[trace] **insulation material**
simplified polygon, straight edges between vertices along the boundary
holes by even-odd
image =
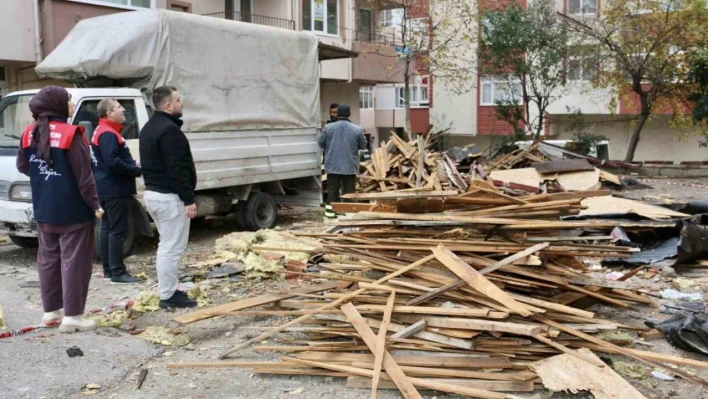
[[[107,314],[98,314],[90,315],[89,318],[96,321],[98,327],[117,327],[121,325],[127,321],[129,317],[129,311],[121,310],[117,310]]]
[[[215,247],[215,257],[241,261],[249,278],[279,278],[281,273],[285,270],[283,265],[289,261],[308,262],[308,253],[268,251],[268,252],[283,254],[283,258],[279,260],[269,257],[265,257],[263,253],[256,253],[251,250],[252,246],[287,249],[309,249],[313,247],[289,238],[273,230],[261,230],[254,233],[233,233],[216,240]]]
[[[140,338],[153,343],[165,346],[178,347],[185,346],[190,343],[190,338],[180,330],[163,327],[149,326],[141,333],[137,335]]]
[[[0,330],[3,330],[7,328],[3,313],[3,309],[0,305]]]
[[[613,369],[620,374],[628,377],[637,379],[641,379],[647,376],[647,370],[641,364],[633,363],[629,363],[618,361],[613,363]]]
[[[145,313],[148,312],[153,312],[159,310],[159,304],[160,300],[158,294],[152,291],[144,291],[139,294],[132,308],[133,310]]]
[[[201,308],[209,305],[213,304],[213,299],[207,294],[211,287],[208,285],[204,284],[205,285],[197,286],[188,290],[187,293],[190,298],[197,301],[197,307]]]
[[[62,42],[35,68],[38,75],[81,84],[85,87],[102,87],[114,85],[119,80],[121,85],[147,90],[148,98],[156,87],[168,84],[177,86],[183,98],[185,110],[183,130],[188,133],[230,130],[247,130],[309,128],[319,127],[319,83],[318,39],[314,34],[165,10],[145,10],[83,19],[73,28]]]

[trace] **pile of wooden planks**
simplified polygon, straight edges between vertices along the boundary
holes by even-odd
[[[630,271],[617,281],[595,279],[584,274],[583,257],[628,257],[635,249],[611,245],[608,232],[619,224],[632,231],[673,225],[669,222],[561,221],[557,216],[582,210],[581,199],[608,194],[602,191],[511,197],[483,185],[473,187],[474,195],[459,195],[455,190],[405,191],[403,200],[419,200],[429,209],[427,202],[442,202],[443,212],[429,213],[375,212],[366,210],[349,214],[336,222],[344,231],[336,233],[291,233],[303,240],[318,240],[312,255],[325,255],[314,271],[287,273],[327,282],[318,285],[264,295],[177,317],[179,323],[189,323],[212,317],[272,316],[280,318],[274,327],[257,328],[262,334],[241,343],[219,356],[223,360],[244,349],[284,353],[279,361],[223,361],[169,364],[169,368],[220,367],[242,367],[264,374],[313,375],[347,378],[348,387],[371,389],[374,398],[378,389],[398,389],[405,398],[421,398],[419,390],[427,389],[480,398],[513,398],[509,392],[529,392],[544,387],[539,369],[547,376],[554,364],[567,364],[603,379],[607,366],[587,350],[623,355],[648,366],[708,386],[707,382],[668,364],[708,368],[708,363],[620,346],[603,338],[602,332],[620,330],[635,332],[648,329],[601,318],[585,308],[595,302],[623,308],[654,305],[628,280],[642,268]],[[358,193],[355,198],[375,197],[377,201],[400,201],[400,192]],[[559,361],[540,363],[560,355],[567,356]],[[605,378],[621,378],[614,374]]]
[[[455,183],[450,181],[449,174],[459,174],[451,160],[445,154],[429,151],[432,144],[430,131],[414,140],[406,141],[392,132],[389,142],[382,142],[380,147],[375,149],[371,155],[371,160],[361,164],[365,171],[358,176],[359,184],[357,191],[362,193],[381,192],[409,189],[414,189],[418,187],[440,191],[448,188]],[[422,154],[418,149],[423,148]]]

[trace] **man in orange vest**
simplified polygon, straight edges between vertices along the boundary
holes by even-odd
[[[125,110],[116,99],[109,98],[100,101],[97,108],[100,120],[91,141],[93,171],[101,207],[106,211],[102,219],[99,240],[104,273],[104,278],[110,278],[112,283],[123,284],[138,283],[144,280],[131,276],[128,272],[123,259],[123,249],[128,233],[130,213],[130,202],[133,196],[137,194],[136,187],[136,178],[142,174],[142,170],[133,158],[126,142],[121,133],[125,119]]]

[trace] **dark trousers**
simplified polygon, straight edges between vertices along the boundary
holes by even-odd
[[[327,174],[328,203],[341,202],[340,195],[340,188],[341,190],[341,194],[355,193],[356,175],[347,175]]]
[[[100,203],[105,212],[101,221],[101,227],[99,239],[104,274],[109,274],[114,277],[126,273],[126,268],[123,257],[123,248],[128,234],[129,212],[129,203],[130,197],[102,198]]]
[[[51,312],[64,308],[65,316],[76,316],[83,315],[93,266],[94,242],[94,233],[93,222],[88,222],[83,224],[61,225],[38,223],[38,229],[39,247],[37,260],[43,308],[45,312]]]

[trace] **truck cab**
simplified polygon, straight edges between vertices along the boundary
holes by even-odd
[[[26,126],[33,121],[29,108],[29,101],[38,90],[11,92],[0,101],[0,234],[7,234],[15,245],[27,248],[38,246],[37,235],[33,212],[31,188],[28,177],[18,172],[15,164],[21,136]],[[105,98],[115,98],[125,109],[126,120],[122,133],[128,144],[135,159],[139,157],[138,142],[139,132],[147,121],[151,112],[139,90],[127,88],[105,88],[97,89],[67,88],[76,106],[74,114],[68,123],[84,127],[89,142],[99,121],[97,110],[98,102]],[[130,235],[134,236],[138,230],[148,235],[152,234],[147,216],[135,200],[141,214],[131,218]],[[132,236],[127,244],[132,247]],[[136,219],[140,225],[136,226]]]

